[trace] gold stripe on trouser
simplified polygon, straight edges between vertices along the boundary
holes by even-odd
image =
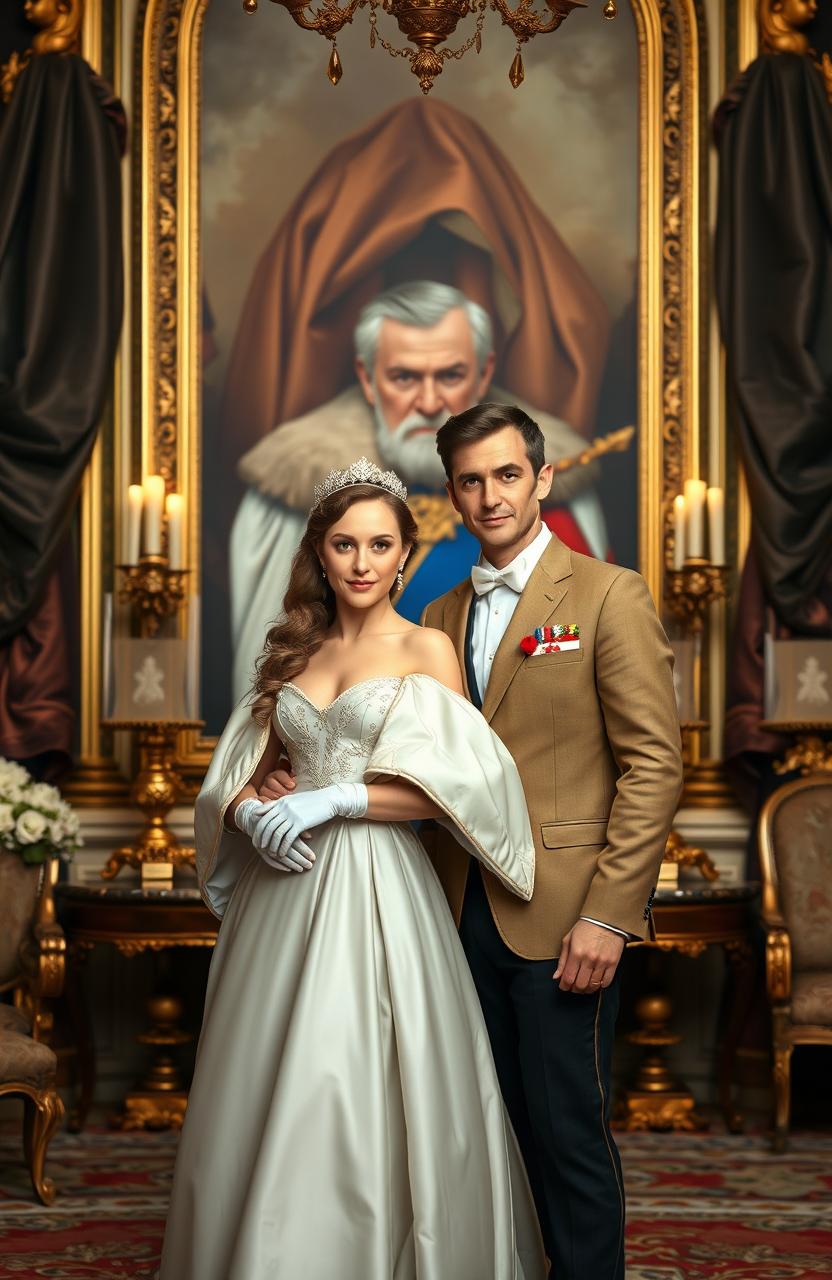
[[[608,1150],[619,1195],[620,1211],[620,1223],[618,1252],[616,1256],[616,1264],[623,1248],[624,1230],[624,1193],[612,1147],[605,1116],[606,1106],[606,1095],[601,1076],[599,1060],[599,1022],[603,995],[603,991],[599,991],[594,1028],[594,1047],[596,1078],[601,1100],[601,1126],[604,1140]]]

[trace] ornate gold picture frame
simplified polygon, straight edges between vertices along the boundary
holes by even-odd
[[[706,85],[704,10],[690,0],[633,0],[633,11],[638,37],[640,90],[639,113],[640,186],[639,253],[638,443],[640,567],[657,602],[661,601],[663,573],[669,546],[668,506],[700,456],[703,406],[707,401],[707,330],[701,283],[706,256]],[[200,53],[203,23],[209,0],[144,0],[137,11],[135,104],[136,159],[133,242],[136,247],[134,309],[134,402],[139,405],[142,469],[164,472],[186,496],[188,515],[188,562],[194,567],[193,590],[199,592],[200,466],[200,227],[199,223]],[[186,774],[196,782],[207,764],[214,740],[188,733],[181,736],[179,755]],[[121,442],[128,456],[136,441]]]

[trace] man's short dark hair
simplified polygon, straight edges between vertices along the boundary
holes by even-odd
[[[437,448],[448,479],[452,480],[453,457],[459,447],[479,441],[506,427],[513,427],[522,435],[525,445],[526,455],[536,477],[545,463],[545,446],[544,437],[537,423],[518,406],[485,401],[461,413],[450,417],[437,432]]]

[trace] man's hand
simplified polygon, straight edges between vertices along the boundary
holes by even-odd
[[[625,941],[622,935],[580,919],[564,937],[558,964],[552,979],[559,980],[560,989],[579,994],[591,994],[609,986],[613,980],[617,966],[624,949]]]
[[[295,777],[291,770],[290,762],[284,757],[279,763],[278,767],[266,776],[261,785],[258,795],[263,801],[278,799],[293,793],[296,787]]]

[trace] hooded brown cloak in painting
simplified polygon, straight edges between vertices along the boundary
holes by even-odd
[[[486,308],[494,320],[498,361],[494,380],[522,400],[560,417],[584,435],[590,431],[607,342],[608,318],[603,302],[548,218],[532,200],[509,161],[474,120],[440,101],[413,100],[399,103],[362,130],[335,146],[287,212],[256,268],[238,328],[226,382],[223,419],[227,456],[231,463],[277,425],[315,409],[354,382],[352,332],[360,308],[384,288],[408,280],[429,278],[452,284]]]

